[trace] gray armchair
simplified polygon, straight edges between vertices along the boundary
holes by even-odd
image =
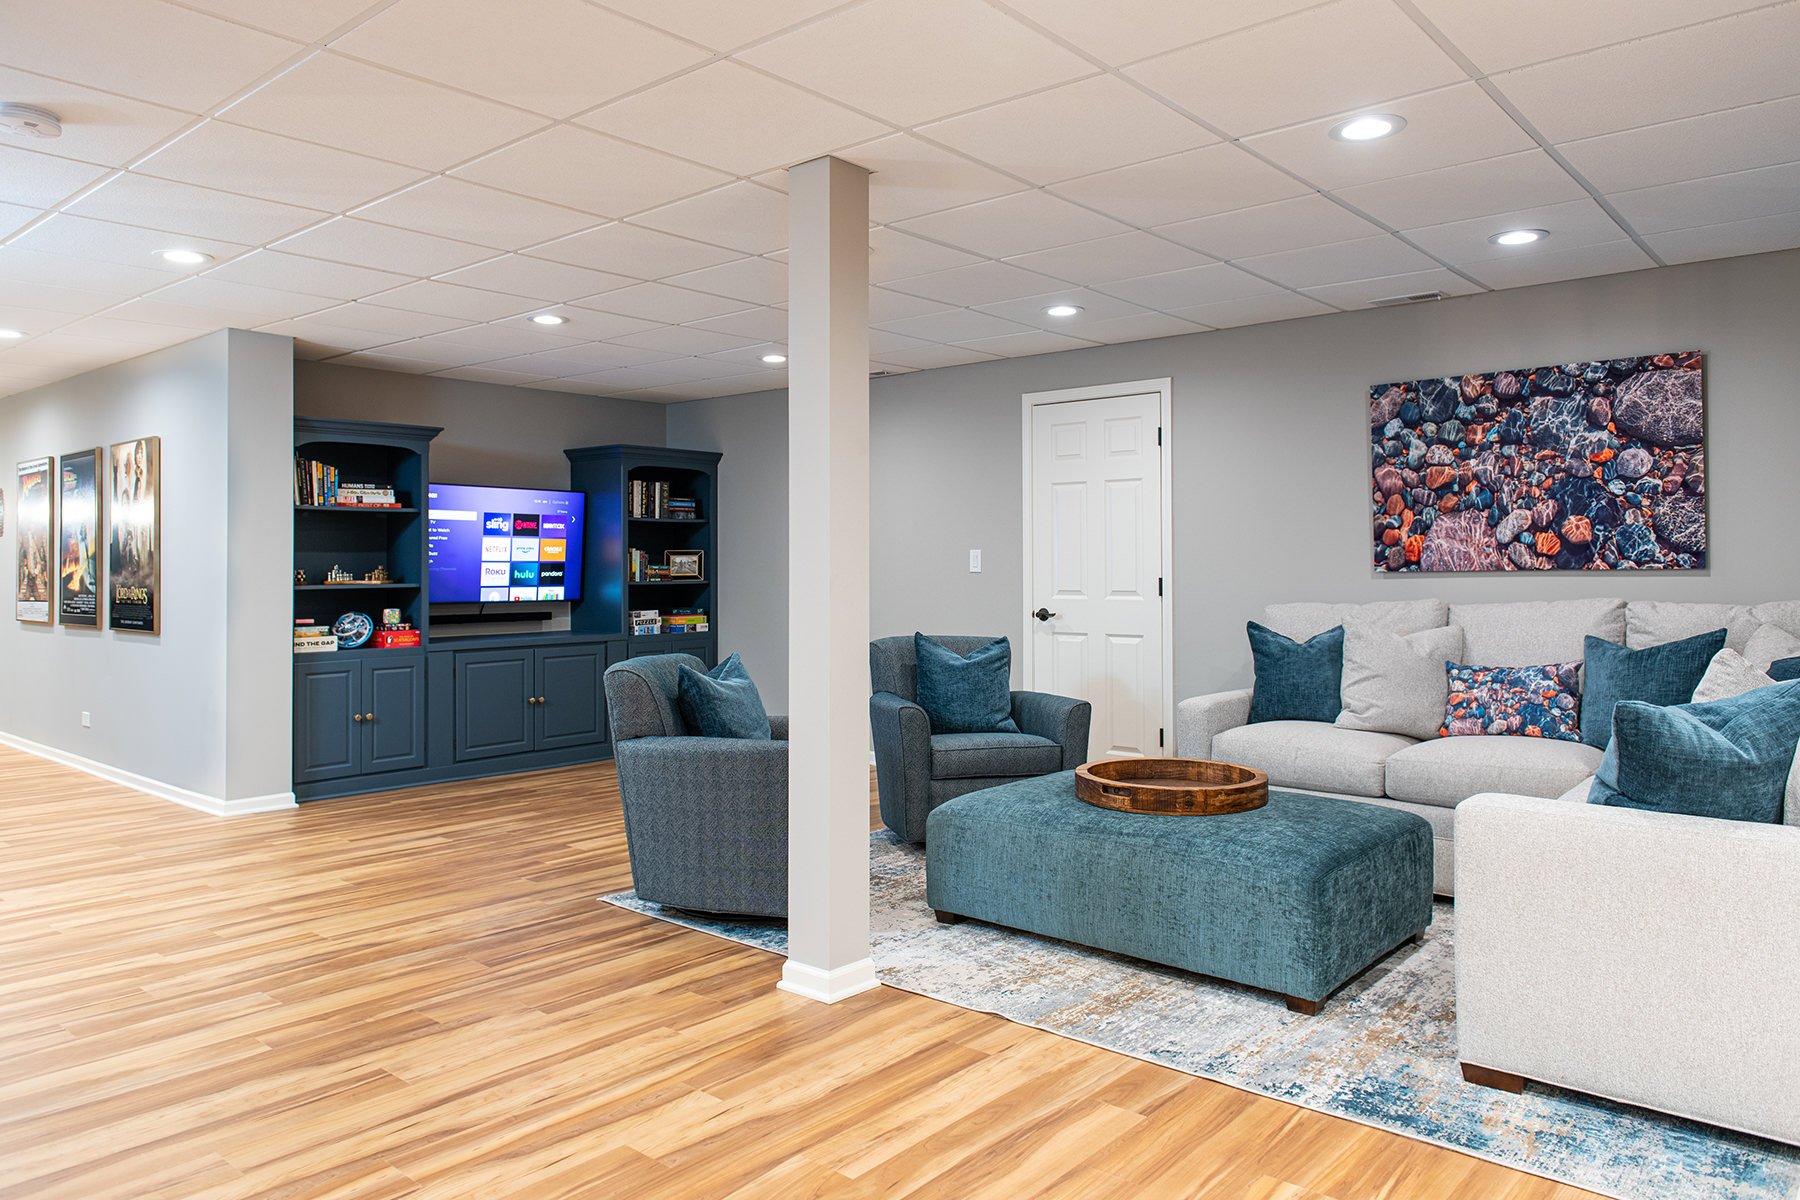
[[[788,718],[772,716],[773,741],[702,737],[690,734],[677,705],[679,665],[705,670],[703,662],[689,654],[643,656],[608,667],[604,679],[634,885],[640,899],[699,912],[768,917],[787,916],[788,824]]]
[[[886,826],[907,842],[924,843],[928,814],[937,806],[958,795],[1023,778],[1072,769],[1085,761],[1092,707],[1087,702],[1043,693],[1013,691],[1011,710],[1019,734],[989,733],[932,734],[927,714],[916,702],[916,661],[912,636],[881,638],[870,645],[872,693],[870,708],[881,815]],[[934,636],[934,640],[963,655],[993,640],[989,637]]]

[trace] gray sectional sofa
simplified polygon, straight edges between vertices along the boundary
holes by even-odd
[[[1454,893],[1456,809],[1463,800],[1484,792],[1582,800],[1602,752],[1583,743],[1514,736],[1417,739],[1317,722],[1277,721],[1249,724],[1250,688],[1190,698],[1177,705],[1176,752],[1183,756],[1226,760],[1266,770],[1273,786],[1400,808],[1426,818],[1435,834],[1434,889],[1443,896]],[[1453,623],[1463,630],[1462,662],[1490,666],[1525,666],[1581,660],[1588,634],[1640,649],[1725,627],[1728,647],[1743,651],[1761,625],[1772,625],[1800,637],[1800,601],[1740,605],[1607,599],[1451,605],[1432,599],[1353,604],[1297,603],[1269,606],[1262,622],[1284,636],[1301,641],[1348,621],[1363,622],[1402,635]]]

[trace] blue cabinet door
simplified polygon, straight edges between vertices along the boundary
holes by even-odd
[[[423,656],[411,655],[396,659],[366,659],[363,678],[365,755],[364,768],[366,774],[423,767],[426,763],[425,712],[425,662]]]
[[[715,654],[715,641],[711,634],[682,635],[671,639],[665,652],[691,654],[701,659],[709,669],[717,665]]]
[[[456,712],[454,753],[459,762],[531,752],[534,746],[536,718],[535,651],[528,649],[459,652],[456,656],[454,688]]]
[[[309,783],[358,775],[363,769],[364,735],[363,722],[354,719],[362,714],[362,664],[355,660],[331,660],[298,666],[295,675],[294,720],[295,783]]]
[[[607,648],[603,642],[536,651],[538,691],[538,748],[544,750],[602,743],[607,738],[603,684]]]

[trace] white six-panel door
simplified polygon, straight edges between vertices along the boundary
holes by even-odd
[[[1027,605],[1037,614],[1027,619],[1032,689],[1086,699],[1094,706],[1088,759],[1163,754],[1165,678],[1163,454],[1159,441],[1163,394],[1145,392],[1031,405],[1027,520],[1031,549]]]

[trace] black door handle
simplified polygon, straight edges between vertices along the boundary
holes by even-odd
[[[1047,608],[1041,607],[1031,615],[1041,622],[1047,622],[1061,614],[1050,612]]]

